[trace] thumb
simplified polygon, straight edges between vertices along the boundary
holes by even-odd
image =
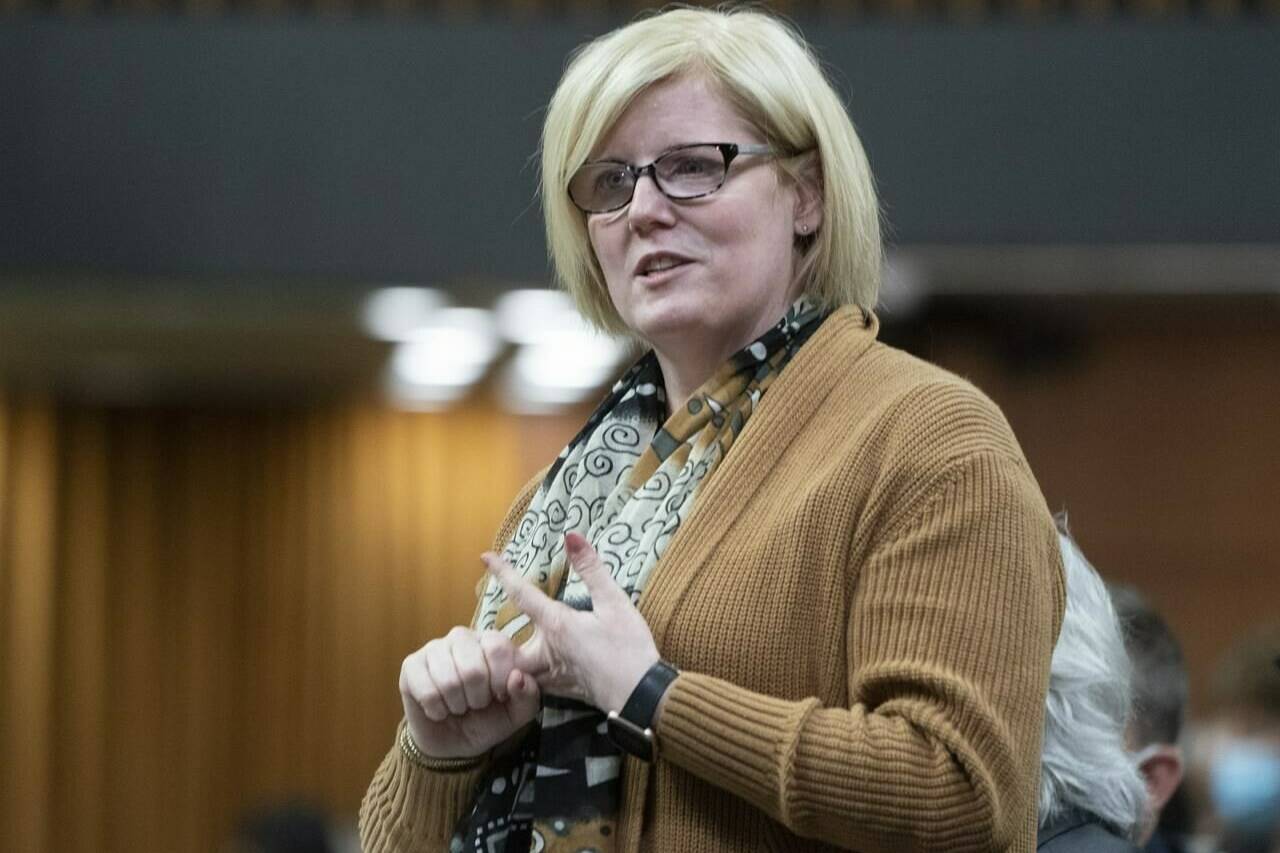
[[[510,674],[507,681],[508,699],[506,704],[509,717],[515,724],[522,725],[535,718],[540,706],[540,691],[535,679],[515,668]]]
[[[513,662],[513,671],[519,671],[531,676],[536,677],[546,672],[551,666],[550,657],[542,630],[535,630],[532,636],[520,646],[516,647]]]
[[[570,564],[588,589],[595,609],[599,609],[601,605],[616,606],[620,603],[630,603],[626,595],[613,578],[590,543],[580,533],[570,532],[565,535],[564,542]]]

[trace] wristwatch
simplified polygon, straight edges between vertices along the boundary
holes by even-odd
[[[652,727],[654,715],[661,699],[670,685],[679,674],[675,668],[666,662],[660,660],[647,671],[633,691],[620,711],[609,711],[607,717],[607,733],[610,740],[622,750],[647,762],[652,761],[656,753],[656,742]]]

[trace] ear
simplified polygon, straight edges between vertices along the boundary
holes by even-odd
[[[1182,781],[1185,769],[1181,749],[1175,745],[1161,744],[1150,748],[1150,754],[1139,763],[1139,768],[1144,777],[1149,795],[1150,808],[1155,815],[1159,814]]]
[[[822,227],[824,192],[823,177],[821,163],[815,150],[802,155],[796,170],[797,179],[794,185],[796,198],[794,214],[795,228],[797,236],[809,236],[815,234]]]

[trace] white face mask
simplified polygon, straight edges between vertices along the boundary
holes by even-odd
[[[1272,745],[1256,740],[1240,738],[1230,740],[1217,749],[1210,766],[1210,792],[1217,814],[1232,831],[1249,836],[1266,836],[1280,826],[1280,752]]]

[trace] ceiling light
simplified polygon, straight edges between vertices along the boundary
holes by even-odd
[[[593,329],[579,313],[568,295],[562,291],[541,289],[520,289],[505,293],[496,301],[495,312],[499,331],[505,339],[516,344],[536,344],[565,332],[589,332]]]
[[[522,346],[503,372],[502,387],[505,402],[509,407],[521,412],[545,412],[585,400],[615,377],[620,362],[626,353],[626,345],[618,340],[598,333],[581,331],[561,332],[538,343]]]
[[[389,365],[387,390],[400,404],[424,404],[431,406],[456,400],[481,379],[501,348],[491,312],[474,308],[447,308],[436,311],[427,325],[417,328],[407,339],[396,346]]]
[[[362,324],[367,334],[376,339],[396,342],[408,340],[418,330],[430,324],[435,313],[446,305],[448,300],[440,291],[424,287],[396,286],[379,289],[366,297],[362,306]]]

